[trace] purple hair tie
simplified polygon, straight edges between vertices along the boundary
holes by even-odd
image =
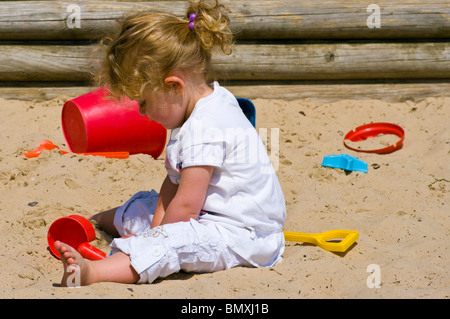
[[[195,28],[194,21],[197,16],[197,14],[195,13],[193,13],[189,15],[189,27],[192,31]]]

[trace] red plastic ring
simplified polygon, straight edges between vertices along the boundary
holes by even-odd
[[[385,154],[393,152],[399,149],[403,146],[404,136],[404,130],[400,126],[390,123],[385,123],[382,122],[378,123],[373,123],[360,126],[353,130],[347,133],[344,138],[344,145],[349,149],[353,150],[353,151],[369,153]],[[381,134],[392,134],[398,136],[400,140],[394,144],[382,149],[366,150],[353,148],[346,143],[346,140],[357,142],[365,140],[369,138],[375,137]]]

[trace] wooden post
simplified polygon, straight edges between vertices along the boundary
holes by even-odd
[[[388,39],[423,38],[450,38],[450,6],[448,0],[437,0],[430,3],[420,0],[377,0],[376,4],[380,7],[380,28],[370,28],[366,21],[373,12],[367,10],[370,3],[353,0],[326,0],[322,1],[306,0],[271,0],[249,1],[220,0],[231,9],[231,27],[238,39],[247,40],[278,39]],[[0,40],[63,40],[96,39],[114,28],[115,20],[125,15],[144,10],[155,10],[172,13],[180,17],[185,17],[187,1],[158,1],[136,2],[94,1],[77,2],[71,1],[1,1],[0,6]],[[80,28],[67,23],[68,17],[73,13],[68,6],[76,4],[80,10]]]
[[[322,44],[236,45],[231,56],[217,55],[213,58],[213,63],[221,79],[240,80],[325,80],[361,79],[450,78],[450,46],[442,42],[425,43],[365,43],[343,44]],[[0,81],[84,81],[89,79],[89,72],[95,71],[101,58],[98,54],[92,55],[92,46],[48,45],[2,45],[0,49]]]
[[[221,83],[237,97],[243,97],[251,99],[280,99],[284,100],[309,99],[317,101],[328,102],[349,99],[363,100],[368,99],[378,99],[389,102],[402,102],[409,100],[417,102],[429,97],[450,96],[450,83],[444,81],[422,82],[372,83],[347,83],[335,82],[331,83],[315,82],[295,82],[291,83],[277,82],[262,83],[253,81],[248,83],[234,82]],[[95,87],[63,85],[56,82],[47,84],[30,82],[23,85],[0,87],[0,98],[43,101],[60,97],[71,98],[79,96],[94,90]]]
[[[243,45],[237,46],[234,53],[230,56],[216,55],[213,59],[216,70],[228,76],[233,80],[332,80],[355,79],[390,79],[413,78],[450,78],[450,46],[446,43],[427,43],[363,43],[313,44],[275,45]]]

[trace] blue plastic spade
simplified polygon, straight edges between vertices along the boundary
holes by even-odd
[[[329,167],[338,168],[349,171],[358,171],[366,173],[368,172],[368,164],[361,160],[355,157],[351,156],[347,154],[343,154],[339,155],[333,155],[325,156],[322,163],[322,166]]]

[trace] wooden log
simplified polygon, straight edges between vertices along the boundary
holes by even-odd
[[[231,10],[231,27],[238,39],[374,39],[427,38],[450,38],[450,5],[448,0],[436,0],[429,2],[418,0],[377,0],[376,4],[380,7],[380,27],[369,28],[367,21],[373,12],[367,8],[370,3],[353,0],[325,0],[321,1],[275,0],[245,1],[222,0]],[[157,10],[172,13],[182,18],[185,14],[187,1],[165,1],[131,2],[97,1],[75,2],[79,7],[80,24],[78,28],[69,17],[74,14],[73,1],[2,1],[0,5],[0,40],[96,39],[113,29],[117,18],[142,10]]]
[[[418,102],[429,97],[450,97],[450,83],[446,82],[433,82],[428,83],[424,82],[408,83],[401,82],[393,83],[345,83],[333,82],[319,82],[283,84],[284,83],[274,84],[262,84],[260,83],[243,85],[241,84],[234,84],[224,85],[236,96],[251,99],[263,98],[268,99],[296,100],[301,99],[307,99],[324,102],[328,102],[351,99],[358,100],[376,99],[388,102],[404,102],[409,100],[414,102]]]
[[[251,79],[264,80],[333,80],[356,79],[390,79],[413,78],[450,78],[450,45],[445,42],[435,43],[390,43],[314,44],[274,45],[244,45],[236,46],[234,53],[230,56],[217,55],[213,60],[215,68],[220,74],[227,75],[233,80],[247,80]]]
[[[213,63],[220,79],[239,80],[323,80],[366,79],[450,78],[450,45],[446,42],[418,43],[368,43],[334,44],[252,45],[236,45],[231,56],[218,55],[213,58]],[[50,45],[0,45],[0,81],[85,81],[89,79],[89,72],[95,72],[101,58],[98,54],[92,55],[92,46]]]
[[[92,55],[92,46],[48,45],[0,45],[0,81],[84,81],[89,79],[90,72],[95,71],[95,64],[99,63],[100,59]]]
[[[251,84],[231,83],[221,83],[237,97],[244,97],[252,100],[257,98],[290,100],[307,99],[324,102],[352,99],[358,100],[377,99],[389,102],[400,102],[411,101],[418,102],[429,97],[450,97],[450,83],[446,82],[414,83],[333,83],[296,83],[292,84],[274,83],[267,84],[255,83]],[[79,96],[94,90],[96,88],[85,86],[61,86],[55,87],[56,83],[49,86],[42,86],[42,83],[28,83],[22,87],[16,86],[0,87],[0,98],[6,99],[10,99],[42,101],[58,98],[65,100]]]

